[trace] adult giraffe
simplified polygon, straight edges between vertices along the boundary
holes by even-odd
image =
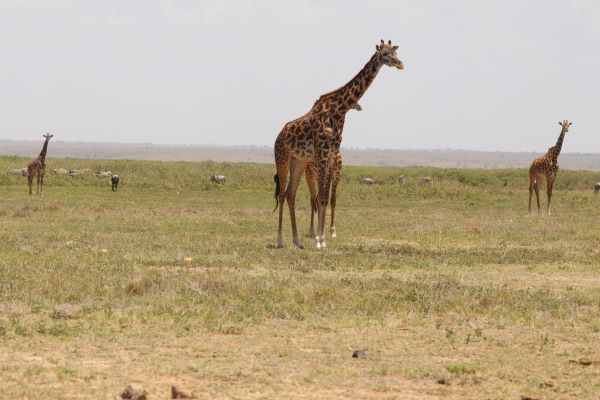
[[[393,46],[389,40],[387,44],[382,40],[380,45],[376,45],[376,52],[354,78],[339,89],[321,96],[315,103],[309,112],[303,116],[287,123],[277,137],[274,148],[277,173],[274,178],[276,186],[275,195],[279,209],[278,232],[277,247],[283,247],[282,229],[283,203],[287,199],[290,214],[294,244],[299,248],[304,248],[298,235],[295,214],[295,200],[297,188],[306,165],[309,164],[311,169],[316,173],[318,188],[317,202],[318,218],[318,229],[316,239],[317,248],[325,247],[324,233],[325,217],[336,156],[339,152],[344,118],[346,113],[355,106],[374,80],[383,65],[404,69],[403,63],[398,58],[396,52],[399,46]],[[289,173],[289,182],[287,189],[283,190],[288,182]]]
[[[36,194],[42,194],[43,188],[43,180],[45,173],[45,160],[47,152],[48,142],[53,136],[52,134],[48,133],[42,136],[46,139],[45,140],[43,147],[40,153],[37,158],[31,161],[28,166],[28,177],[29,195],[32,195],[32,186],[33,178],[37,175],[37,181]]]
[[[529,176],[530,176],[529,195],[529,212],[531,212],[531,203],[533,190],[535,191],[537,203],[538,211],[540,211],[539,188],[539,184],[542,177],[546,177],[547,191],[547,211],[550,215],[550,206],[554,181],[555,181],[559,167],[557,161],[559,155],[561,151],[564,137],[572,123],[567,120],[558,123],[561,127],[561,132],[554,147],[550,147],[544,156],[534,159],[530,167]]]

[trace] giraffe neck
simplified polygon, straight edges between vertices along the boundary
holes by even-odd
[[[559,136],[555,146],[551,148],[551,158],[555,161],[556,161],[561,151],[564,138],[566,132],[564,128],[563,128]]]
[[[47,138],[39,155],[38,158],[43,164],[45,161],[47,150],[49,139],[50,138]]]
[[[351,109],[361,98],[374,80],[383,64],[382,60],[378,53],[375,53],[363,68],[350,81],[340,88],[334,91],[321,96],[315,104],[324,101],[328,101],[336,112],[343,115]]]

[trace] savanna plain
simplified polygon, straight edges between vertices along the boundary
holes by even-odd
[[[127,385],[146,390],[150,399],[168,399],[172,384],[202,399],[228,398],[249,399],[475,399],[592,399],[600,397],[600,196],[592,192],[600,172],[560,171],[554,189],[552,214],[527,212],[528,178],[526,169],[478,170],[411,168],[345,167],[338,192],[337,239],[327,238],[327,248],[319,251],[308,237],[309,199],[304,182],[297,199],[299,227],[306,249],[297,251],[292,245],[287,205],[284,216],[285,249],[274,249],[277,228],[272,165],[204,162],[195,163],[110,160],[48,159],[44,196],[27,196],[26,179],[6,173],[27,164],[25,158],[0,156],[0,399],[116,399]],[[118,193],[111,192],[109,180],[87,175],[71,177],[51,174],[53,168],[85,168],[114,171],[122,177]],[[208,178],[215,173],[226,175],[226,183],[217,185]],[[373,177],[375,185],[360,185],[361,177]],[[423,175],[433,178],[429,185],[418,184]],[[364,357],[352,358],[352,352],[363,349]]]

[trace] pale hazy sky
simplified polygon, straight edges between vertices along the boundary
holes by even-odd
[[[600,152],[600,0],[317,1],[151,0],[138,1],[0,0],[0,139],[42,139],[43,132],[53,132],[57,141],[145,142],[183,144],[272,145],[284,123],[305,113],[322,93],[335,89],[350,80],[371,57],[380,38],[392,40],[405,67],[402,71],[384,67],[361,101],[363,112],[349,111],[342,146],[351,147],[428,149],[433,148],[543,152],[554,144],[560,130],[557,122],[565,118],[575,121],[562,149],[567,152]]]

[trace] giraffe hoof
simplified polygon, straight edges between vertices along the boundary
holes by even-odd
[[[321,247],[324,248],[326,247],[326,242],[323,240],[321,244]]]
[[[298,249],[304,249],[304,246],[299,239],[294,239],[294,243]]]
[[[332,233],[331,231],[331,236],[332,238],[336,238],[337,236],[336,232],[334,230]]]
[[[318,240],[316,243],[317,250],[318,248],[320,251],[321,247],[321,244]]]

